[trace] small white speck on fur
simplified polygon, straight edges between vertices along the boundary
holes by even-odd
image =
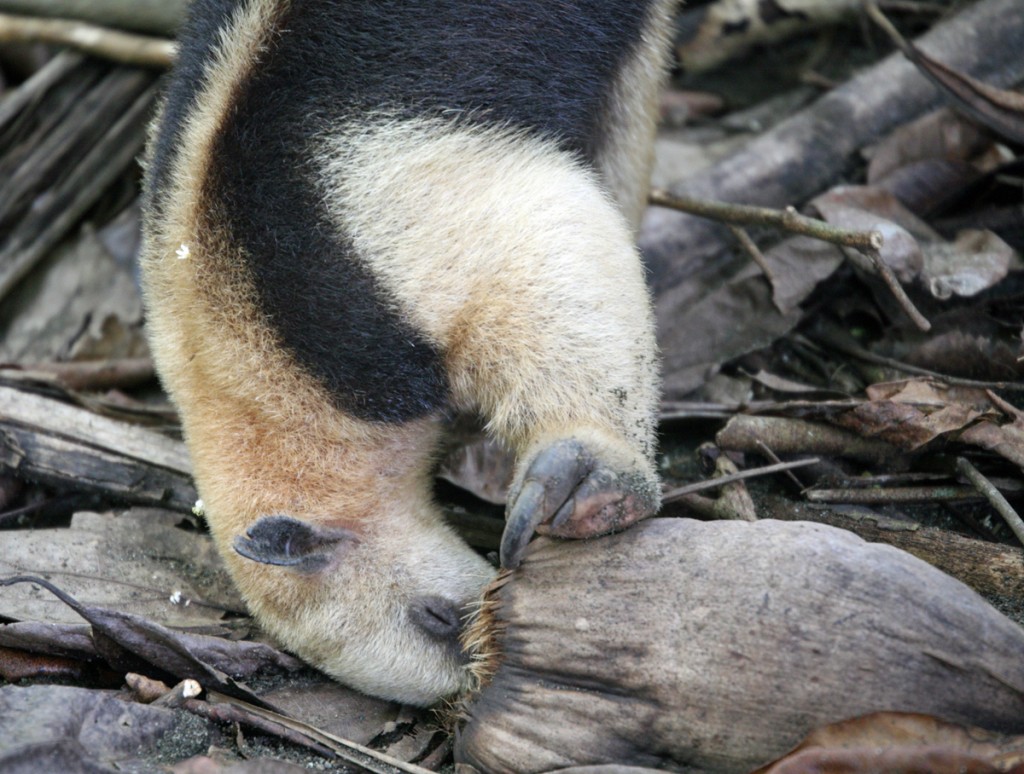
[[[183,260],[189,257],[190,253],[190,249],[188,245],[183,242],[177,249],[175,253],[179,260]]]

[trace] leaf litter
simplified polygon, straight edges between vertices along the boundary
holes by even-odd
[[[666,379],[664,470],[668,485],[772,462],[824,456],[822,463],[795,471],[802,489],[781,485],[795,512],[807,514],[803,493],[855,479],[861,489],[968,489],[954,462],[966,456],[1017,506],[1024,502],[1021,338],[1024,333],[1024,285],[1020,261],[1024,232],[1019,226],[1021,103],[1012,93],[996,92],[920,55],[917,61],[957,94],[955,101],[980,123],[943,109],[900,127],[869,149],[870,163],[816,198],[807,210],[848,228],[878,230],[888,237],[881,255],[932,327],[926,334],[914,328],[870,265],[853,251],[810,239],[755,232],[771,271],[769,278],[753,265],[709,290],[681,316],[658,323],[686,329],[688,344],[664,351]],[[334,729],[341,736],[384,747],[389,728],[408,759],[427,760],[442,748],[430,740],[428,720],[344,690],[266,644],[241,638],[256,636],[202,532],[182,513],[140,512],[120,522],[100,492],[93,512],[48,523],[32,515],[4,535],[3,576],[34,574],[68,593],[86,619],[31,583],[0,589],[0,653],[14,654],[4,675],[37,684],[0,686],[0,735],[20,743],[0,750],[4,767],[47,762],[71,772],[156,764],[135,758],[140,745],[156,749],[173,737],[186,742],[166,763],[196,755],[194,766],[223,769],[239,758],[215,753],[234,746],[226,727],[238,738],[269,728],[241,709],[225,726],[174,707],[140,703],[130,692],[111,690],[128,669],[167,679],[166,696],[182,679],[198,677],[204,688],[234,693],[255,706],[267,703],[325,729],[342,714],[352,721]],[[113,203],[118,228],[72,238],[0,311],[8,359],[25,368],[45,361],[144,358],[138,305],[123,271],[138,225],[135,204]],[[879,499],[858,506],[861,517],[935,526],[1010,550],[1016,542],[980,494],[971,501],[951,497],[932,509]],[[502,502],[508,455],[483,445],[470,455],[463,448],[445,464],[446,479],[492,502]],[[153,412],[148,422],[166,426],[172,413],[150,385],[80,392],[33,385],[90,407],[128,405]],[[762,512],[779,487],[733,481],[707,512]],[[42,515],[69,485],[30,479],[8,508]],[[973,762],[976,746],[950,751],[948,738],[977,735],[942,727],[944,753],[912,752],[910,760]],[[718,441],[703,473],[680,438],[693,434]],[[891,744],[907,735],[903,726],[881,723],[873,744]],[[98,719],[124,734],[86,734],[87,718]],[[825,761],[848,743],[824,737]],[[1009,770],[1013,760],[1000,751],[985,764]],[[862,767],[878,764],[862,752],[844,760]],[[38,684],[57,675],[82,687]],[[61,288],[69,303],[50,303]]]

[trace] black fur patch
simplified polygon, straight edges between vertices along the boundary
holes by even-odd
[[[282,108],[298,109],[308,128],[315,118],[329,122],[346,113],[354,115],[388,106],[400,114],[458,116],[470,122],[509,125],[554,138],[564,147],[591,161],[599,145],[612,82],[639,41],[649,4],[643,0],[434,0],[425,3],[406,0],[366,0],[339,2],[292,0],[267,65],[266,77],[277,86],[305,85],[302,90],[266,95]],[[279,122],[287,122],[297,117],[289,111],[279,115]]]
[[[323,384],[341,409],[366,420],[403,421],[435,412],[446,403],[447,385],[440,353],[401,317],[328,219],[314,184],[319,175],[309,154],[312,138],[366,112],[384,109],[400,116],[441,116],[466,122],[506,125],[554,139],[564,149],[590,162],[598,154],[611,83],[642,32],[647,4],[641,0],[372,0],[291,0],[258,67],[240,87],[215,147],[206,194],[216,200],[235,239],[245,248],[263,312],[300,364]],[[219,27],[238,0],[195,0],[192,21],[181,37],[182,60],[168,93],[163,135],[154,152],[153,186],[158,189],[180,125],[194,101],[204,62]]]
[[[146,183],[145,208],[159,212],[162,193],[166,190],[168,174],[180,142],[180,134],[189,111],[193,108],[204,81],[203,74],[220,31],[227,23],[235,7],[240,5],[239,0],[198,0],[190,5],[188,16],[179,33],[179,48],[174,70],[165,80],[165,104],[157,136],[150,152],[150,165]]]
[[[214,150],[216,160],[208,194],[218,198],[235,241],[246,249],[249,274],[260,297],[260,310],[297,361],[325,387],[339,409],[366,421],[402,422],[440,410],[447,402],[447,382],[439,351],[398,314],[362,264],[351,259],[352,250],[330,223],[315,189],[315,173],[303,151],[308,141],[296,124],[280,127],[280,132],[260,133],[258,128],[265,113],[244,94],[240,96],[238,118],[227,125]],[[246,140],[255,134],[260,138],[253,143]]]

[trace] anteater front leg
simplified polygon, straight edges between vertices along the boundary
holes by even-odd
[[[641,265],[627,220],[603,187],[596,172],[546,139],[498,128],[438,120],[384,118],[326,140],[322,150],[323,185],[330,210],[358,256],[407,322],[441,352],[453,406],[480,412],[492,434],[511,446],[518,459],[502,559],[512,567],[535,527],[558,536],[582,537],[618,529],[655,511],[659,489],[653,461],[658,381],[653,316]]]
[[[581,244],[570,244],[565,259],[544,262],[538,275],[505,276],[483,297],[490,300],[466,306],[459,334],[452,337],[447,359],[454,388],[481,407],[490,431],[517,451],[517,467],[508,498],[507,522],[501,548],[502,566],[514,568],[534,531],[580,539],[620,529],[655,512],[659,503],[659,485],[653,462],[657,373],[648,299],[634,254],[628,244],[620,245],[621,255],[608,255],[605,262]],[[600,234],[600,247],[607,249],[606,234]]]

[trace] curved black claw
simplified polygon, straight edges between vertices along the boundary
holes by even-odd
[[[655,512],[658,506],[660,488],[655,477],[637,469],[622,470],[608,464],[578,439],[563,439],[544,449],[530,462],[519,483],[514,484],[509,494],[508,513],[500,551],[501,565],[508,569],[516,569],[535,530],[564,538],[587,538],[619,530]]]
[[[520,484],[514,485],[509,494],[506,523],[500,547],[501,567],[513,569],[519,565],[524,550],[537,528],[562,510],[593,465],[594,459],[578,440],[570,439],[557,442],[541,451],[529,465]]]
[[[508,514],[500,546],[500,564],[502,568],[515,569],[520,564],[523,552],[540,523],[544,520],[546,514],[540,506],[544,492],[543,486],[537,482],[529,482],[523,486],[512,508]]]

